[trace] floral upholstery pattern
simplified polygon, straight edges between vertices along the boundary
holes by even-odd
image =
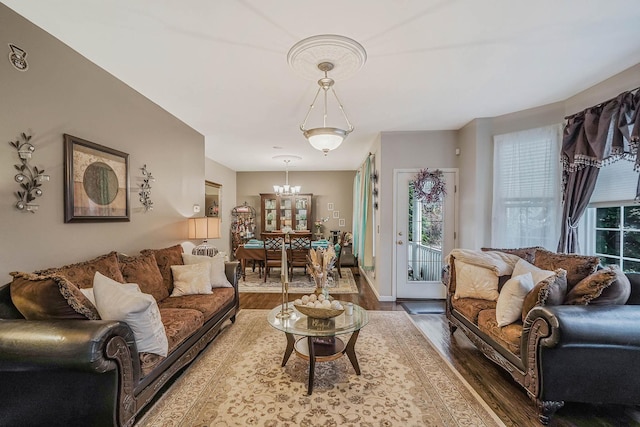
[[[490,336],[502,346],[515,355],[520,355],[522,328],[522,323],[518,322],[513,323],[499,328],[496,318],[496,313],[495,309],[482,310],[478,317],[478,326],[480,330]]]
[[[140,252],[143,255],[153,254],[155,256],[156,262],[162,276],[164,285],[170,295],[173,289],[173,278],[171,270],[171,265],[184,265],[182,257],[183,250],[182,246],[178,244],[171,247],[160,249],[146,249]]]
[[[159,304],[160,309],[181,309],[185,308],[197,310],[203,314],[205,322],[217,313],[226,305],[232,302],[234,297],[235,292],[233,288],[214,288],[212,294],[198,294],[173,297],[162,300]]]
[[[534,265],[540,268],[553,271],[559,268],[567,270],[567,284],[569,290],[583,279],[595,272],[600,261],[598,256],[588,256],[573,254],[563,254],[550,252],[543,249],[537,249],[535,257]]]
[[[117,252],[114,251],[91,260],[65,266],[56,268],[51,268],[46,270],[36,271],[35,274],[42,275],[56,275],[63,276],[80,288],[89,288],[93,287],[93,280],[96,272],[99,272],[105,276],[121,283],[125,283],[119,266]]]
[[[451,303],[454,309],[458,311],[466,318],[476,325],[478,321],[478,316],[481,311],[488,309],[496,309],[496,301],[491,301],[482,299],[466,298],[462,298],[460,299],[451,299]]]
[[[139,285],[140,289],[143,293],[151,294],[157,302],[161,301],[169,296],[169,292],[165,286],[164,281],[157,264],[155,256],[152,252],[133,257],[120,257],[120,268],[125,281],[128,283],[135,283]]]

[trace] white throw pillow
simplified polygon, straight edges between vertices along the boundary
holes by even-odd
[[[502,327],[521,319],[524,300],[527,294],[533,289],[534,285],[532,274],[529,272],[521,275],[511,277],[505,284],[500,292],[496,306],[496,319],[499,327]]]
[[[519,276],[531,272],[534,286],[541,281],[546,279],[554,275],[556,273],[553,271],[540,269],[540,268],[533,265],[521,258],[516,264],[512,273],[512,277]]]
[[[225,272],[225,255],[222,253],[218,253],[213,257],[183,253],[182,255],[183,261],[185,265],[191,265],[199,263],[208,263],[210,266],[210,282],[212,288],[225,287],[233,287],[227,279]]]
[[[472,298],[489,300],[494,301],[498,299],[498,276],[490,269],[469,264],[455,259],[456,289],[454,296],[455,299],[464,298]]]
[[[208,264],[202,263],[188,265],[177,265],[171,266],[174,288],[170,296],[174,297],[186,295],[203,294],[212,294],[210,279],[210,268]]]
[[[138,351],[158,354],[166,358],[168,351],[168,342],[165,330],[161,320],[159,308],[153,296],[141,292],[137,284],[122,284],[96,272],[93,283],[93,292],[97,309],[102,319],[107,320],[116,320],[126,322],[133,331]]]

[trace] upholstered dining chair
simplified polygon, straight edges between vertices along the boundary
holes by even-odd
[[[261,236],[263,237],[265,255],[264,256],[264,283],[267,280],[271,267],[275,267],[282,268],[282,246],[284,243],[284,233],[265,233]],[[288,268],[287,264],[284,268]]]
[[[306,274],[307,257],[311,248],[311,232],[302,234],[302,233],[289,234],[290,243],[288,248],[289,254],[289,265],[291,276],[293,276],[293,271],[295,267],[302,267],[305,274]],[[311,280],[310,275],[308,280]]]

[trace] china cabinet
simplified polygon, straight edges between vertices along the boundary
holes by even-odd
[[[296,231],[311,230],[313,220],[312,215],[312,194],[309,193],[286,196],[279,196],[274,193],[261,193],[261,232],[272,232],[278,230],[285,231]]]
[[[234,253],[239,245],[246,243],[250,239],[255,238],[256,216],[256,210],[245,202],[243,205],[236,206],[232,210],[231,232],[232,248],[232,253]]]

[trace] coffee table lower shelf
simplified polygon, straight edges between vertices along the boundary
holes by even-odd
[[[325,338],[311,338],[313,341],[315,361],[318,362],[326,362],[335,360],[343,356],[346,346],[343,340],[338,337],[330,337],[329,339]],[[294,346],[295,353],[304,360],[309,361],[309,339],[306,337],[302,337],[297,340]]]

